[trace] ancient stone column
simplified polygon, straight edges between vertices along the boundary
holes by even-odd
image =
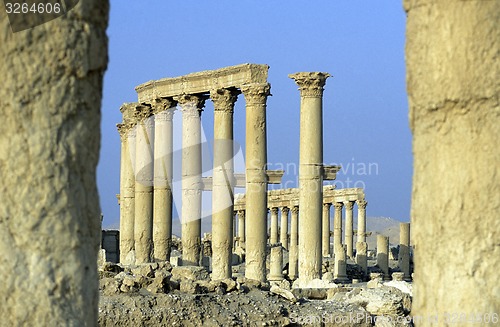
[[[182,113],[182,207],[181,211],[182,231],[182,265],[192,265],[197,266],[200,262],[201,240],[201,216],[202,196],[201,173],[202,175],[201,140],[201,113],[204,106],[205,98],[200,96],[192,95],[183,95],[175,98],[180,106]]]
[[[400,242],[398,256],[398,261],[399,269],[404,273],[403,278],[405,280],[411,280],[410,263],[410,223],[400,223]]]
[[[323,257],[330,257],[330,211],[331,203],[325,203],[323,204],[322,225],[322,240],[323,244],[322,245]]]
[[[346,211],[345,234],[345,242],[347,246],[346,249],[346,254],[347,258],[348,258],[354,259],[353,250],[353,208],[354,202],[350,201],[347,201],[343,203]]]
[[[65,14],[41,25],[14,33],[3,8],[0,17],[0,69],[2,80],[0,90],[0,150],[0,251],[0,295],[2,302],[0,308],[1,326],[98,326],[98,293],[97,258],[100,229],[100,209],[96,183],[96,168],[99,157],[102,81],[107,62],[107,27],[109,2],[91,0],[79,3]],[[37,14],[17,14],[17,23],[34,23],[41,15]]]
[[[134,171],[135,163],[135,137],[136,133],[135,124],[133,116],[136,104],[123,104],[120,109],[123,115],[123,123],[117,125],[120,134],[121,144],[120,175],[120,262],[125,263],[127,255],[134,249],[134,226],[135,204],[135,175]]]
[[[345,251],[343,247],[338,247],[335,249],[334,258],[334,278],[335,282],[341,283],[345,283],[348,282],[347,274],[346,269],[347,265],[346,260],[346,255]]]
[[[283,280],[283,276],[282,271],[283,267],[283,249],[281,245],[282,244],[277,243],[271,245],[270,258],[270,272],[268,280],[271,281],[279,281]]]
[[[214,104],[214,134],[213,165],[212,208],[212,280],[230,278],[232,274],[231,266],[232,260],[233,230],[234,214],[233,208],[234,206],[234,176],[233,153],[233,119],[234,105],[237,99],[238,92],[236,90],[222,89],[210,91],[210,97]]]
[[[238,239],[239,237],[238,245],[241,247],[245,247],[245,210],[239,210],[237,211],[238,221]]]
[[[334,205],[335,210],[334,213],[334,252],[335,254],[338,248],[343,248],[342,241],[342,211],[343,203],[341,202],[335,202]]]
[[[382,271],[384,275],[384,279],[388,279],[390,278],[389,271],[389,259],[388,255],[389,251],[389,238],[383,235],[379,234],[377,236],[377,265]]]
[[[262,281],[266,281],[266,255],[267,233],[267,165],[266,120],[266,104],[267,98],[270,94],[270,85],[266,83],[247,84],[241,88],[246,101],[246,215],[247,221],[246,226],[246,258],[245,277],[256,280]]]
[[[358,211],[357,232],[357,242],[366,242],[366,211],[367,201],[363,200],[358,200],[357,203],[358,207]]]
[[[293,206],[291,212],[290,238],[289,255],[289,269],[288,273],[291,280],[297,279],[298,275],[298,230],[299,206]]]
[[[412,244],[415,248],[414,290],[416,290],[412,307],[412,316],[428,317],[433,315],[443,317],[445,313],[463,313],[469,317],[471,313],[484,313],[487,317],[500,312],[498,277],[500,269],[500,169],[499,78],[500,26],[499,21],[500,1],[416,1],[403,1],[407,12],[406,59],[410,125],[413,135],[414,168],[411,219]],[[433,324],[429,323],[424,325],[443,326],[443,319]]]
[[[288,250],[288,220],[289,208],[287,207],[282,207],[281,211],[280,238],[280,242],[283,248],[284,249]]]
[[[299,184],[299,202],[301,219],[299,221],[299,232],[301,236],[299,240],[299,278],[306,282],[315,278],[321,278],[322,250],[322,243],[321,239],[322,231],[323,153],[322,104],[323,88],[330,74],[317,72],[302,72],[289,75],[299,87],[301,97],[300,110],[300,137]]]
[[[279,210],[277,207],[273,207],[272,209],[271,207],[270,225],[271,229],[270,230],[270,244],[274,244],[278,243],[278,216]]]
[[[153,231],[154,259],[157,261],[169,261],[172,241],[172,188],[171,190],[173,171],[173,125],[172,120],[176,104],[172,99],[156,99],[153,103],[155,126],[154,161],[154,199],[153,222]]]
[[[362,269],[366,277],[367,271],[367,256],[368,246],[367,242],[356,242],[356,262]]]
[[[134,231],[134,239],[136,263],[144,263],[153,261],[153,188],[154,166],[154,120],[152,108],[146,105],[137,105],[135,114],[137,121],[136,130],[135,183],[135,208]]]

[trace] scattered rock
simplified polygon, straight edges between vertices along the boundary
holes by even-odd
[[[280,288],[280,287],[276,285],[272,285],[270,288],[270,292],[281,296],[286,299],[292,302],[292,303],[296,303],[298,300],[294,295],[293,293],[288,290]]]

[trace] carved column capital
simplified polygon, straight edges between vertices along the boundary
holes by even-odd
[[[353,208],[354,202],[352,201],[347,201],[343,203],[347,211],[348,210],[352,210]]]
[[[289,208],[285,206],[284,208],[283,206],[281,210],[282,214],[283,215],[288,215],[288,214],[290,210]]]
[[[120,112],[122,113],[123,119],[123,123],[126,124],[131,123],[135,123],[134,119],[135,107],[139,104],[137,103],[123,103],[120,107]]]
[[[153,111],[152,107],[148,104],[136,104],[134,110],[134,117],[137,122],[139,122],[144,120],[152,116],[153,115]]]
[[[297,73],[288,75],[290,79],[293,79],[298,86],[302,97],[322,97],[325,83],[327,78],[331,76],[330,74],[321,72],[301,72]]]
[[[271,95],[270,92],[271,87],[269,83],[252,83],[250,84],[246,84],[241,87],[241,90],[246,100],[247,104],[265,104],[267,100],[267,97]]]
[[[277,215],[279,211],[278,207],[272,207],[271,209],[271,213],[275,215]]]
[[[153,109],[153,113],[156,114],[175,107],[177,103],[173,98],[157,98],[151,101],[151,105]]]
[[[364,200],[358,200],[357,203],[359,209],[366,209],[367,204],[368,202]]]
[[[130,128],[129,124],[121,123],[117,124],[116,125],[117,129],[120,135],[120,137],[122,140],[126,138],[129,130]]]
[[[226,112],[233,113],[234,109],[234,105],[237,100],[238,95],[242,92],[236,89],[225,89],[224,88],[220,89],[210,90],[210,97],[214,104],[214,111],[222,111]]]
[[[332,204],[333,203],[323,203],[323,209],[328,210],[329,210]]]
[[[245,210],[237,210],[236,213],[238,217],[245,217]]]
[[[174,100],[178,102],[184,115],[192,115],[197,117],[201,116],[207,97],[202,95],[195,95],[185,94],[175,97],[174,96]]]
[[[334,205],[336,211],[338,211],[342,210],[343,204],[342,202],[335,202]]]
[[[292,212],[292,214],[298,214],[299,212],[299,207],[297,206],[293,206],[291,210]]]

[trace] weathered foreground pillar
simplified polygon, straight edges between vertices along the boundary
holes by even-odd
[[[202,195],[202,179],[201,126],[201,113],[204,106],[205,99],[201,96],[189,95],[183,95],[176,98],[182,110],[182,205],[181,213],[182,225],[182,265],[192,265],[197,266],[200,262],[201,240],[201,217]]]
[[[322,240],[323,244],[322,245],[323,257],[329,257],[330,255],[330,211],[331,203],[324,203],[323,205],[322,222]]]
[[[155,261],[165,261],[170,260],[170,254],[172,242],[172,188],[171,190],[173,171],[173,124],[172,120],[176,104],[172,99],[158,99],[154,101],[155,118],[154,169],[154,196],[153,229],[154,257]]]
[[[357,242],[366,242],[366,207],[368,202],[364,200],[359,200],[358,202],[357,200],[358,209],[358,213],[357,232]]]
[[[290,279],[293,280],[297,279],[298,275],[298,228],[299,210],[299,206],[293,206],[291,216],[290,230],[289,265],[289,270],[288,274]]]
[[[404,2],[407,13],[407,87],[409,98],[410,124],[413,134],[414,171],[411,220],[412,237],[415,248],[415,288],[412,316],[444,316],[444,312],[462,314],[469,317],[476,312],[487,318],[500,312],[500,293],[498,283],[498,272],[500,268],[500,150],[499,88],[500,62],[498,57],[500,40],[500,26],[499,21],[500,1],[432,1],[415,0]],[[416,324],[442,326],[444,322],[442,318],[439,322]]]
[[[135,137],[136,133],[134,116],[135,103],[129,103],[121,106],[120,110],[123,115],[123,122],[117,125],[120,134],[121,144],[120,175],[120,255],[120,262],[124,263],[129,252],[134,249],[134,226],[135,204],[135,175],[134,171],[135,163]]]
[[[152,107],[144,105],[137,105],[135,114],[137,122],[136,127],[136,141],[135,174],[136,178],[135,185],[135,208],[134,231],[134,239],[136,263],[144,263],[153,261],[153,189],[154,167],[154,120]]]
[[[354,259],[353,250],[353,208],[354,202],[350,201],[347,201],[343,203],[346,210],[345,234],[346,252],[347,259],[348,258]]]
[[[214,104],[214,138],[212,204],[212,279],[215,280],[219,279],[230,278],[232,273],[231,264],[233,239],[234,195],[233,135],[233,119],[234,105],[237,99],[238,92],[236,90],[222,89],[211,91],[210,96]]]
[[[270,94],[270,85],[267,83],[255,83],[243,86],[242,89],[246,102],[246,216],[247,220],[246,227],[246,258],[245,277],[261,281],[266,281],[266,254],[267,232],[267,176],[266,172],[267,156],[266,127],[266,104],[267,98]]]
[[[404,273],[403,279],[407,280],[411,280],[410,269],[410,223],[400,223],[400,240],[398,256],[398,261],[400,270]]]
[[[299,202],[300,210],[299,231],[300,235],[299,244],[299,278],[306,282],[321,277],[322,251],[322,218],[323,188],[323,153],[322,104],[323,88],[330,74],[317,72],[303,72],[289,75],[299,87],[301,97],[300,108],[300,138],[299,187]]]
[[[335,209],[334,212],[334,254],[339,248],[343,248],[342,241],[342,211],[343,203],[341,202],[337,202],[333,204]]]
[[[287,250],[289,249],[288,244],[288,220],[289,208],[287,207],[282,207],[281,210],[280,232],[280,242],[283,248]]]
[[[107,63],[107,38],[105,33],[108,15],[108,1],[89,0],[78,4],[65,15],[28,30],[13,33],[4,10],[0,14],[0,71],[2,78],[0,90],[0,115],[2,119],[0,126],[0,251],[0,297],[2,301],[0,312],[2,326],[97,326],[98,281],[96,265],[100,231],[100,211],[96,183],[96,167],[99,155],[102,79]]]
[[[271,211],[270,220],[270,238],[269,242],[270,244],[274,244],[278,243],[278,216],[279,210],[277,207],[273,207],[270,211]]]
[[[389,259],[388,255],[389,251],[389,241],[388,237],[380,234],[378,234],[377,237],[377,265],[382,271],[384,275],[384,279],[388,279],[390,278],[389,271]]]

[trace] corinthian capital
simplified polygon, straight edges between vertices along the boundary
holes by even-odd
[[[137,122],[143,121],[153,115],[153,111],[152,107],[148,104],[136,104],[134,110],[134,117]]]
[[[200,116],[205,104],[207,97],[202,95],[195,95],[186,94],[175,97],[174,96],[174,100],[178,102],[184,115],[189,115],[191,114]]]
[[[151,105],[153,109],[154,114],[155,114],[159,113],[176,106],[176,101],[173,100],[173,98],[157,98],[151,101]]]
[[[271,96],[270,91],[271,87],[269,83],[253,83],[249,84],[246,84],[241,87],[241,90],[244,95],[247,104],[265,104],[268,96]]]
[[[346,209],[347,210],[352,210],[354,203],[353,201],[346,201],[345,203],[344,201],[344,205]]]
[[[357,203],[359,209],[366,209],[367,204],[368,202],[364,200],[358,200]]]
[[[343,203],[341,202],[335,202],[334,204],[335,210],[340,211],[342,209],[343,205]]]
[[[242,92],[236,89],[218,89],[210,91],[210,97],[214,104],[214,111],[222,111],[232,113],[234,110],[234,105],[237,100],[237,96]]]
[[[323,89],[327,78],[331,76],[330,74],[321,72],[301,72],[297,73],[288,75],[290,79],[293,79],[298,86],[302,97],[322,97],[323,93]]]

